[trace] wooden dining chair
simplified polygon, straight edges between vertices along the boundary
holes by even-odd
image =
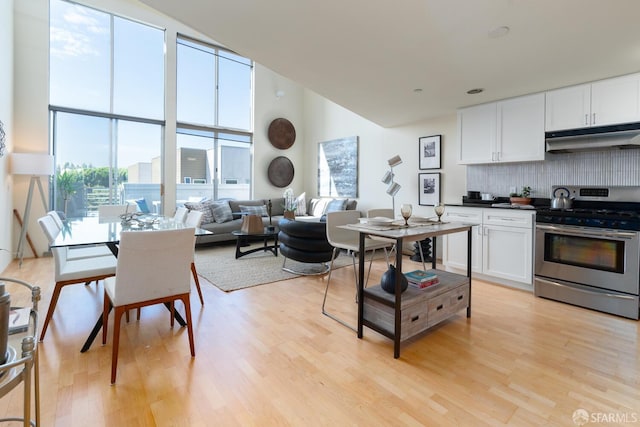
[[[186,227],[199,228],[203,217],[203,211],[190,210],[187,214],[184,221]],[[191,270],[201,304],[204,305],[203,295],[202,294],[198,276],[194,260],[192,260],[191,265]]]
[[[83,283],[87,284],[93,281],[103,280],[108,277],[114,276],[116,271],[116,259],[112,254],[109,256],[99,256],[75,258],[70,258],[68,253],[72,252],[66,247],[52,247],[51,251],[53,255],[55,268],[54,273],[55,284],[50,304],[45,318],[39,340],[43,340],[57,304],[62,288],[67,285]],[[45,215],[37,220],[46,235],[48,229],[57,227],[49,215]]]
[[[120,243],[115,277],[107,279],[104,284],[103,337],[103,344],[106,344],[108,317],[111,308],[115,310],[112,354],[111,383],[115,383],[117,370],[121,317],[128,310],[161,303],[169,303],[171,307],[171,323],[173,327],[173,305],[176,300],[181,300],[184,306],[191,356],[195,358],[195,351],[190,302],[190,264],[193,259],[195,237],[192,228],[148,232],[122,231],[120,238]]]

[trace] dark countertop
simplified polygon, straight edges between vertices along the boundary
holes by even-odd
[[[550,208],[550,199],[546,198],[532,198],[531,204],[534,209],[514,207],[511,206],[509,197],[498,197],[493,200],[489,201],[478,199],[470,199],[466,196],[462,196],[462,203],[447,203],[447,205],[453,206],[474,207],[504,209],[511,209],[534,210],[537,208]],[[505,206],[491,206],[495,204],[505,204]]]

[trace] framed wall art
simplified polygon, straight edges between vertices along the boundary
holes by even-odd
[[[420,173],[418,181],[419,205],[428,206],[434,206],[440,203],[440,191],[441,193],[440,179],[441,173]]]
[[[358,136],[353,136],[319,143],[318,148],[318,196],[323,197],[358,197]]]
[[[423,170],[428,169],[441,169],[441,134],[419,138],[419,169]]]

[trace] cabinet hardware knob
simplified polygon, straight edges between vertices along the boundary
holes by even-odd
[[[436,310],[441,310],[443,307],[442,303],[441,305],[438,306],[437,305]]]

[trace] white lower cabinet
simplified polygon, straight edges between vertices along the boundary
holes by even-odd
[[[489,208],[447,207],[444,221],[458,221],[475,224],[472,240],[472,273],[481,275],[483,278],[505,284],[528,288],[532,286],[533,250],[533,212],[505,209]],[[466,247],[466,233],[449,234],[443,237],[443,249],[442,262],[446,269],[457,272],[466,270],[466,262],[467,256]]]

